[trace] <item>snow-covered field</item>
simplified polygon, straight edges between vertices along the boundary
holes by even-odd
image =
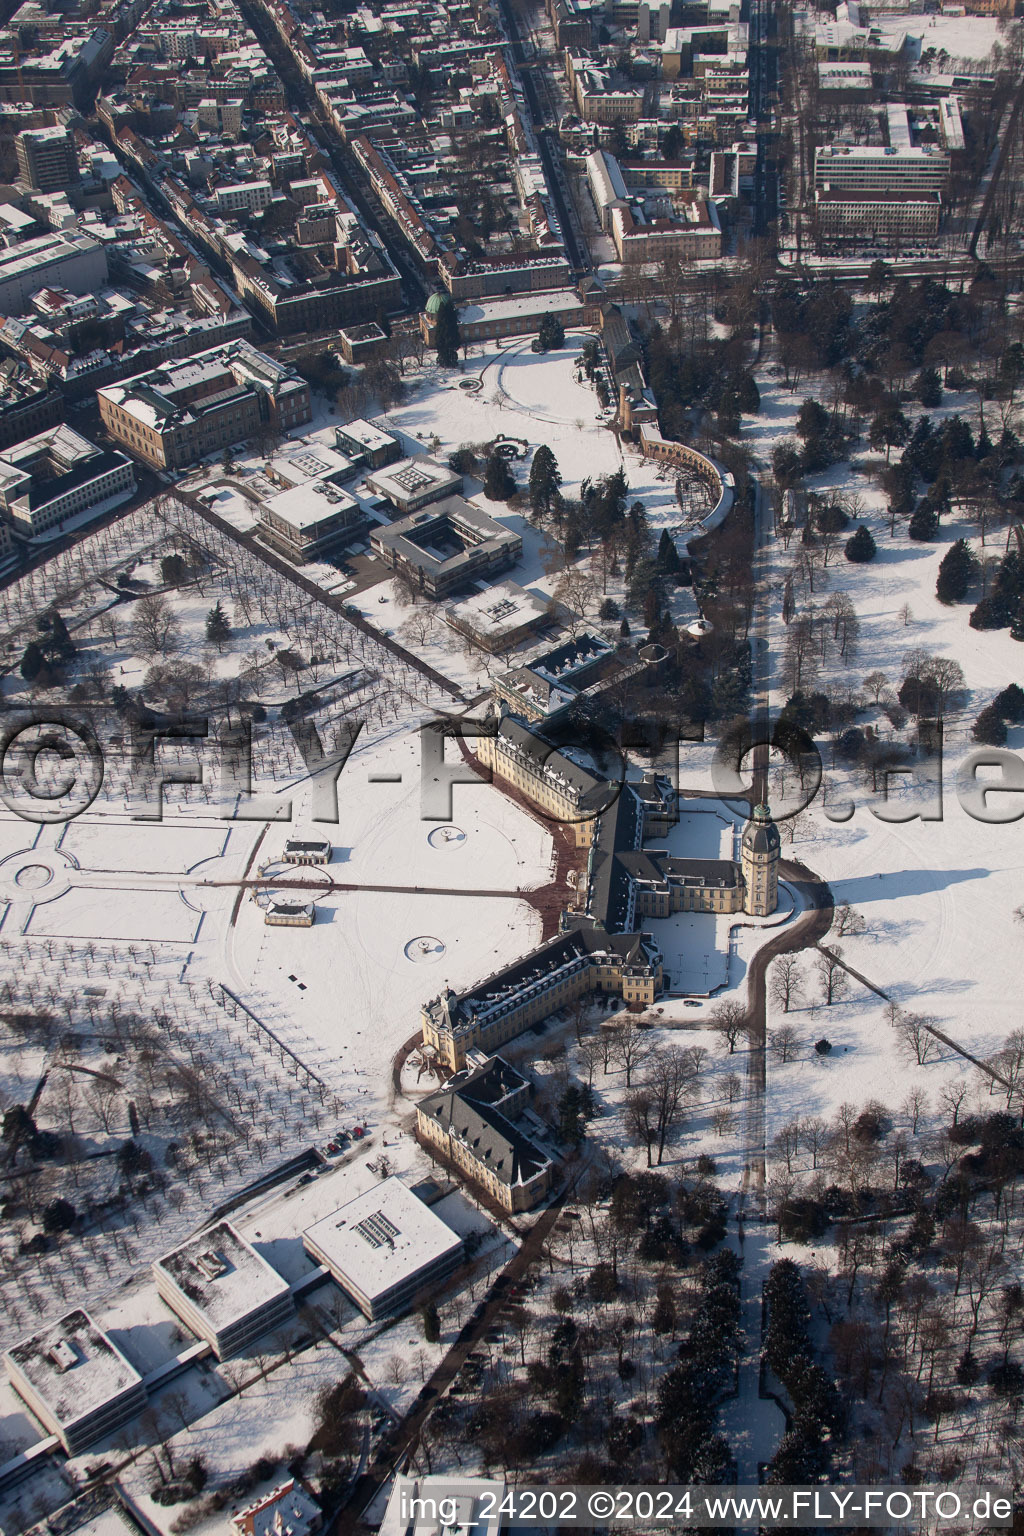
[[[343,888],[317,901],[317,922],[311,930],[266,927],[258,905],[243,900],[226,954],[234,976],[265,998],[282,1027],[312,1047],[315,1058],[335,1074],[358,1075],[358,1093],[375,1098],[387,1088],[392,1055],[418,1030],[420,1005],[438,993],[446,981],[458,990],[532,949],[540,934],[540,917],[516,894],[548,883],[553,873],[552,841],[544,829],[493,786],[476,780],[452,789],[453,824],[464,836],[447,836],[445,823],[421,818],[420,736],[412,729],[382,745],[353,751],[339,783],[339,827],[321,830],[338,841],[328,872]],[[261,852],[271,858],[285,833],[269,832]],[[400,776],[401,783],[371,782],[382,775]]]

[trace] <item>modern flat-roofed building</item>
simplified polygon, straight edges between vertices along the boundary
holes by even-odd
[[[284,433],[311,420],[310,386],[291,369],[260,352],[246,340],[233,340],[183,360],[166,362],[151,370],[100,388],[97,393],[100,416],[111,435],[137,456],[159,468],[188,468],[203,458],[266,431]]]
[[[16,531],[28,538],[54,533],[66,522],[102,505],[112,497],[133,492],[136,484],[134,462],[121,452],[100,449],[63,423],[8,449],[0,456],[0,506],[6,511]]]
[[[193,1333],[210,1343],[219,1360],[241,1351],[266,1332],[285,1323],[293,1313],[293,1301],[289,1285],[225,1219],[206,1229],[154,1263],[153,1270],[160,1296]]]
[[[493,654],[511,650],[551,621],[550,605],[510,580],[491,585],[444,610],[444,619],[451,627],[488,653]]]
[[[478,579],[511,566],[522,554],[522,537],[459,495],[451,495],[389,525],[379,526],[370,532],[371,547],[380,560],[432,599],[440,599]]]
[[[320,479],[291,487],[260,503],[260,535],[264,541],[293,561],[299,563],[326,558],[365,529],[367,518],[358,502],[349,494],[328,479]]]
[[[363,419],[357,419],[335,429],[335,440],[339,449],[357,462],[361,462],[374,469],[382,468],[402,458],[402,447],[398,439],[375,424]]]
[[[0,313],[8,316],[25,314],[29,310],[31,295],[46,287],[64,288],[76,294],[95,292],[106,285],[108,278],[106,250],[98,241],[86,236],[49,233],[38,238],[22,241],[0,252]]]
[[[113,1432],[146,1408],[147,1397],[141,1376],[83,1309],[76,1309],[31,1337],[3,1352],[10,1383],[47,1430],[58,1437],[69,1455],[76,1455]]]
[[[391,463],[368,476],[366,482],[371,492],[386,499],[405,516],[429,504],[462,492],[464,482],[461,474],[423,454]]]
[[[338,332],[342,356],[351,364],[362,362],[377,355],[387,343],[387,337],[381,326],[372,321],[359,325],[344,327]]]
[[[938,233],[942,208],[939,193],[861,192],[820,190],[815,193],[815,211],[818,237],[825,243],[851,241],[863,246],[880,244],[891,246],[933,239]]]
[[[20,182],[28,189],[46,194],[66,190],[79,182],[80,176],[73,137],[66,127],[55,126],[37,129],[27,129],[16,136],[15,143]]]
[[[814,191],[861,192],[944,193],[949,178],[950,158],[949,152],[934,145],[912,146],[865,146],[826,145],[815,148]]]
[[[399,1475],[395,1478],[378,1536],[497,1536],[503,1527],[502,1509],[506,1486],[504,1480],[489,1480],[477,1477],[457,1478],[447,1474],[418,1477]],[[454,1512],[454,1520],[447,1517]]]
[[[463,1257],[463,1240],[397,1177],[392,1175],[303,1232],[304,1248],[318,1263],[323,1264],[369,1320],[406,1312],[421,1292],[432,1287],[456,1268]]]

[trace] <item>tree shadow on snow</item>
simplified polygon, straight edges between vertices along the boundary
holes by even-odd
[[[832,883],[831,889],[837,901],[845,901],[855,905],[933,893],[959,883],[987,878],[991,872],[985,868],[970,868],[961,870],[918,869],[855,877]]]

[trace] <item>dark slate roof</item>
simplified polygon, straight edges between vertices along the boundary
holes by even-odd
[[[599,776],[551,746],[544,738],[513,716],[504,716],[499,727],[499,734],[521,750],[524,756],[530,760],[538,772],[548,771],[558,773],[582,795],[605,783]]]
[[[454,1134],[480,1163],[502,1183],[510,1186],[527,1181],[542,1171],[550,1159],[496,1109],[489,1104],[478,1102],[450,1086],[420,1102],[418,1107],[447,1133]]]
[[[619,854],[638,849],[642,835],[643,817],[642,806],[629,785],[623,785],[613,804],[603,811],[597,825],[591,854],[588,911],[597,923],[611,932],[621,931],[631,925],[631,891],[630,874]]]
[[[466,1068],[452,1076],[446,1085],[448,1091],[457,1091],[464,1097],[479,1105],[486,1104],[495,1105],[527,1085],[527,1079],[499,1055],[488,1060],[484,1065],[474,1068]]]
[[[634,880],[661,885],[669,881],[688,885],[727,888],[735,887],[739,879],[739,870],[736,862],[725,860],[679,858],[658,850],[642,850],[621,855],[621,862]]]

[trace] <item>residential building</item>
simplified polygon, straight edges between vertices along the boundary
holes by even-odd
[[[0,365],[0,451],[63,421],[66,408],[61,393],[49,383],[40,383],[23,363],[8,360]]]
[[[49,1433],[57,1436],[69,1456],[77,1455],[114,1432],[146,1408],[147,1397],[142,1377],[84,1309],[76,1309],[31,1337],[5,1351],[3,1357],[10,1383]]]
[[[274,196],[270,181],[257,180],[252,182],[223,185],[217,188],[215,194],[218,209],[223,213],[245,212],[250,213],[259,211],[268,206]]]
[[[232,1516],[230,1523],[237,1536],[311,1536],[320,1529],[323,1519],[320,1507],[303,1485],[292,1477]]]
[[[43,287],[65,288],[76,294],[87,294],[105,286],[108,277],[106,252],[99,242],[86,236],[51,233],[23,241],[0,251],[0,314],[16,316],[27,311],[33,294]]]
[[[179,1247],[152,1264],[159,1295],[196,1336],[207,1341],[220,1361],[247,1347],[265,1333],[286,1323],[295,1309],[288,1284],[228,1221],[222,1220],[189,1238]]]
[[[80,175],[73,138],[69,130],[62,126],[24,130],[16,136],[15,143],[20,183],[28,189],[42,193],[52,193],[66,190],[79,183]]]
[[[428,1292],[460,1264],[464,1251],[462,1239],[396,1176],[388,1177],[303,1232],[303,1245],[314,1261],[325,1266],[339,1285],[370,1321],[408,1311],[422,1293]]]

